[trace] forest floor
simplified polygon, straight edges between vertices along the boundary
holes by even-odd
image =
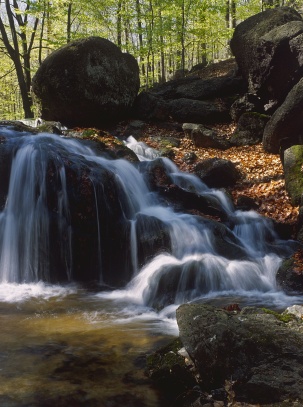
[[[244,195],[252,198],[258,207],[257,212],[278,222],[295,225],[298,219],[298,207],[293,207],[285,189],[284,174],[280,156],[267,153],[264,151],[261,143],[256,145],[250,146],[233,147],[227,150],[223,150],[195,147],[192,141],[187,138],[180,137],[180,132],[173,130],[168,130],[156,125],[150,125],[139,139],[157,150],[159,147],[158,137],[176,137],[180,138],[180,147],[171,147],[175,155],[172,159],[181,170],[187,172],[193,172],[195,163],[190,165],[185,163],[184,158],[185,153],[194,152],[197,157],[197,161],[209,158],[217,157],[229,160],[234,163],[241,174],[241,178],[234,187],[227,189],[236,204],[239,196]],[[234,124],[220,125],[212,126],[219,134],[222,137],[228,139],[234,130]]]

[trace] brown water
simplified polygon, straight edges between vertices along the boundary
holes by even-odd
[[[161,334],[156,328],[157,322],[140,318],[123,320],[120,313],[123,307],[114,304],[108,300],[99,299],[79,289],[67,295],[57,295],[46,298],[45,295],[27,296],[22,300],[9,296],[9,301],[0,301],[0,407],[59,407],[63,406],[74,407],[82,406],[114,407],[118,406],[129,407],[157,407],[161,404],[156,393],[144,373],[145,355],[171,339],[172,335]],[[16,296],[20,294],[16,286]]]

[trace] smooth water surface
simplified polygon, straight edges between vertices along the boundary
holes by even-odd
[[[143,309],[135,314],[121,304],[99,298],[94,294],[72,287],[47,286],[43,284],[29,285],[20,285],[6,284],[0,286],[0,407],[61,407],[91,406],[106,407],[124,406],[135,407],[159,407],[160,403],[157,394],[152,388],[144,373],[145,355],[157,347],[168,342],[176,332],[176,326],[173,320],[167,324],[156,315]]]

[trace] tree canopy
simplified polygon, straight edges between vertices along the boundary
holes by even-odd
[[[269,7],[284,5],[299,7],[302,0],[291,0],[287,3],[275,0],[112,0],[101,1],[96,0],[0,0],[0,32],[1,36],[0,97],[0,119],[29,118],[35,116],[35,108],[31,96],[31,78],[41,63],[50,52],[75,39],[92,35],[96,35],[109,39],[121,48],[122,52],[129,52],[137,58],[140,68],[142,88],[170,79],[177,71],[181,74],[198,64],[204,64],[231,56],[228,44],[234,28],[240,21]]]

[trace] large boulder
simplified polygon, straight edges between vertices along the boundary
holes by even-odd
[[[93,126],[97,127],[109,122],[115,122],[127,115],[139,90],[139,70],[137,62],[131,55],[122,53],[118,47],[106,39],[98,37],[90,37],[72,42],[55,51],[44,60],[34,77],[32,86],[33,91],[41,105],[41,117],[46,120],[60,121],[67,126]]]
[[[303,401],[302,389],[303,385],[302,371],[303,349],[303,326],[301,319],[287,313],[280,314],[267,310],[247,307],[240,311],[229,311],[201,304],[183,304],[177,310],[177,318],[180,334],[180,338],[196,367],[200,377],[201,387],[209,391],[224,387],[227,381],[233,381],[233,390],[236,396],[236,400],[253,403],[264,403],[283,402],[285,399]]]
[[[188,77],[181,79],[172,80],[151,89],[150,93],[157,97],[161,97],[165,100],[171,100],[183,98],[198,100],[206,100],[221,97],[229,96],[235,93],[242,93],[246,88],[245,83],[241,77],[235,76],[223,76],[221,77],[206,78],[192,77]]]
[[[140,93],[136,99],[133,111],[134,116],[143,120],[167,120],[172,117],[176,122],[208,123],[226,122],[230,121],[229,109],[236,98],[242,95],[246,92],[247,88],[245,81],[234,72],[229,72],[223,75],[215,77],[203,77],[195,76],[172,80],[148,90]],[[214,70],[217,64],[213,64]],[[212,70],[212,66],[208,69]]]
[[[303,80],[302,78],[291,90],[283,103],[274,113],[266,125],[264,130],[263,139],[263,146],[266,151],[272,153],[278,153],[280,149],[283,140],[284,144],[287,138],[289,145],[300,144],[300,140],[303,135]]]
[[[236,28],[232,39],[230,45],[237,62],[240,70],[244,77],[248,82],[250,93],[256,93],[261,96],[265,104],[272,104],[281,103],[289,91],[302,75],[301,41],[298,41],[303,31],[303,23],[300,14],[291,8],[285,7],[280,7],[272,9],[268,9],[251,17],[239,24]]]
[[[168,104],[169,116],[173,118],[176,121],[182,122],[203,123],[207,124],[216,123],[229,122],[230,120],[229,109],[230,111],[230,105],[224,103],[220,100],[207,101],[189,99],[189,98],[172,99]]]

